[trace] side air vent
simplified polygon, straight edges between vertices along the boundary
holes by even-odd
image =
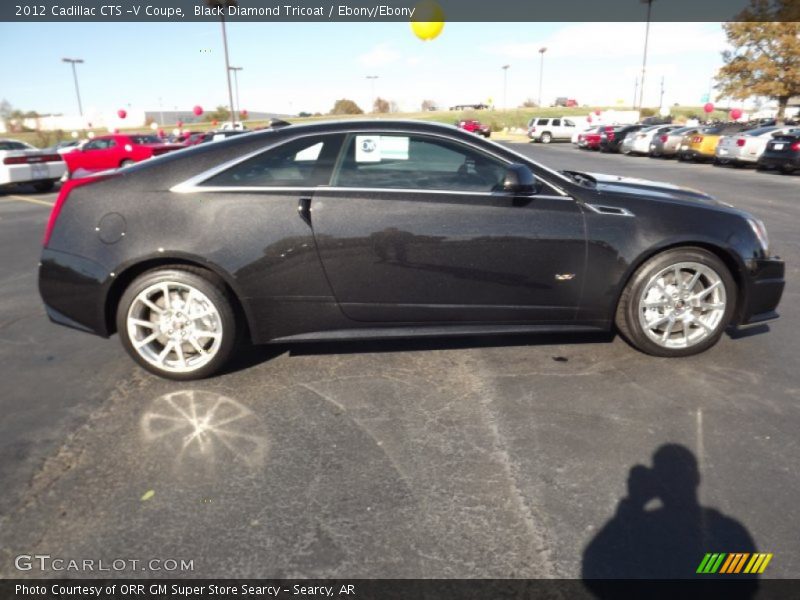
[[[586,206],[596,213],[601,214],[607,215],[620,216],[632,217],[635,215],[628,210],[624,208],[603,205],[591,204],[586,204]]]

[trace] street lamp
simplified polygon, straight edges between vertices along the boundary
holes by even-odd
[[[236,105],[236,110],[238,116],[241,110],[240,100],[239,96],[238,79],[238,72],[244,69],[241,67],[234,67],[232,66],[228,69],[233,72],[234,76],[235,95]]]
[[[76,92],[78,103],[80,116],[83,116],[82,107],[79,89],[77,76],[76,69],[75,65],[84,63],[83,59],[62,58],[62,62],[69,63],[71,64]]]
[[[542,95],[543,73],[543,67],[544,55],[547,50],[546,46],[539,49],[540,57],[540,70],[539,87],[538,104],[541,109],[542,106]]]
[[[507,64],[502,66],[502,69],[504,73],[504,109],[508,110],[507,99],[507,72],[510,66],[511,65]]]
[[[225,61],[229,101],[232,127],[235,129],[236,121],[236,117],[234,110],[233,94],[230,73],[231,69],[229,61],[229,56],[226,30],[224,14],[225,10],[220,11]],[[206,0],[206,4],[210,7],[215,8],[221,7],[225,9],[231,6],[237,6],[237,0]]]
[[[368,75],[367,74],[366,79],[370,81],[371,85],[371,90],[372,100],[373,104],[376,99],[375,92],[375,83],[379,76],[375,75]]]
[[[647,13],[646,32],[644,46],[642,69],[639,93],[639,109],[641,110],[643,104],[643,100],[645,85],[646,66],[650,24],[652,4],[654,0],[639,0],[643,3],[647,3]]]

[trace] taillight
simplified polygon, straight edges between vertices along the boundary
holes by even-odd
[[[703,141],[703,137],[701,136],[696,136],[692,138],[692,143],[700,143]]]
[[[800,141],[796,141],[798,142],[794,142],[790,147],[792,151],[800,151]]]
[[[101,180],[110,178],[112,175],[106,175],[102,176],[97,176],[68,180],[62,184],[56,201],[51,211],[43,238],[43,246],[47,247],[54,227],[61,210],[70,192],[76,188],[85,185],[96,182]]]
[[[10,157],[3,159],[3,164],[7,165],[30,164],[36,164],[46,162],[64,161],[60,154],[48,154],[46,155],[38,155],[26,156]]]
[[[607,136],[609,141],[613,141],[615,138],[615,133],[613,132],[608,132]]]
[[[742,147],[745,146],[746,142],[747,141],[743,138],[739,138],[738,140],[737,138],[737,145],[738,147]]]
[[[660,138],[659,138],[662,143],[666,143],[668,138],[668,136],[666,135],[661,135]]]

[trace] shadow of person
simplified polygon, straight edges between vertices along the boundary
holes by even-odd
[[[755,553],[756,549],[752,537],[742,524],[714,509],[701,506],[697,498],[700,476],[695,456],[686,447],[676,444],[666,444],[657,449],[653,456],[652,469],[638,464],[631,468],[628,478],[628,495],[619,502],[615,515],[588,544],[583,554],[582,575],[586,587],[598,598],[619,597],[620,589],[600,580],[623,579],[692,579],[736,578],[739,584],[727,589],[726,598],[752,598],[757,589],[757,575],[721,575],[695,574],[706,553]]]

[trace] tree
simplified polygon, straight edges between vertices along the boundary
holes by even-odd
[[[348,99],[340,99],[335,102],[333,109],[329,113],[333,115],[346,115],[363,114],[364,111],[353,101]]]
[[[522,108],[538,108],[538,104],[535,100],[531,98],[527,98],[521,105]]]
[[[421,108],[422,111],[433,111],[437,109],[436,103],[432,100],[427,99],[422,101]]]
[[[800,16],[795,0],[751,0],[750,6],[737,16],[738,22],[726,22],[723,26],[728,42],[734,49],[723,52],[724,65],[716,76],[716,87],[720,96],[742,100],[755,96],[768,97],[778,101],[777,121],[783,121],[788,100],[793,96],[800,95]]]
[[[222,105],[218,105],[215,111],[208,113],[207,119],[212,121],[215,120],[219,122],[223,122],[229,120],[230,116],[230,110],[226,106]]]
[[[377,97],[374,102],[373,107],[373,113],[386,113],[390,112],[390,106],[389,101],[379,97]]]

